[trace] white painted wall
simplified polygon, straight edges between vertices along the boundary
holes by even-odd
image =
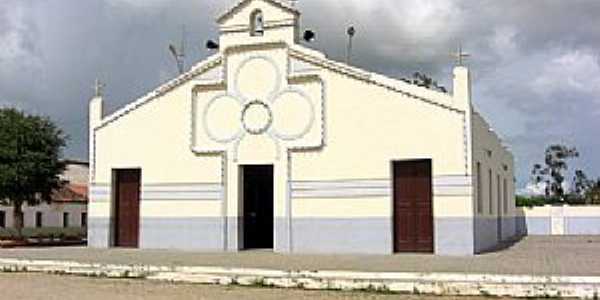
[[[600,235],[600,206],[571,206],[567,205],[561,206],[552,206],[548,205],[541,207],[520,207],[516,209],[518,229],[519,234],[538,235]]]
[[[63,213],[69,213],[69,227],[81,227],[82,223],[81,217],[83,213],[87,212],[87,205],[84,203],[57,203],[55,202],[51,204],[44,203],[33,207],[24,205],[23,209],[24,215],[24,227],[29,228],[35,228],[35,216],[36,212],[42,212],[42,227],[63,227]],[[13,208],[11,207],[0,206],[0,210],[6,213],[6,228],[14,228]]]
[[[501,140],[488,123],[475,111],[472,115],[473,147],[473,172],[474,192],[475,232],[478,251],[486,250],[495,246],[499,240],[497,226],[498,217],[502,219],[502,228],[501,239],[506,239],[515,235],[515,228],[514,160],[512,154],[502,144]]]
[[[111,199],[112,170],[120,168],[142,168],[142,199],[148,186],[159,184],[215,184],[223,186],[224,203],[212,201],[181,201],[165,198],[158,201],[142,201],[140,211],[142,217],[190,218],[195,217],[238,217],[242,211],[239,195],[239,166],[246,164],[275,164],[275,217],[322,218],[381,218],[392,220],[391,165],[396,160],[432,159],[434,184],[446,184],[442,190],[434,186],[433,205],[435,218],[461,218],[466,222],[472,221],[474,209],[472,182],[473,161],[478,160],[507,180],[508,199],[513,199],[512,156],[501,145],[496,135],[490,133],[482,117],[471,115],[470,84],[466,67],[455,70],[455,95],[441,93],[329,60],[322,53],[294,44],[297,28],[286,26],[268,29],[264,37],[250,37],[247,28],[250,13],[256,9],[262,9],[268,24],[296,21],[296,15],[271,6],[264,1],[254,1],[221,23],[221,48],[218,54],[198,64],[188,73],[162,86],[145,97],[106,117],[102,117],[102,99],[96,98],[90,102],[90,148],[92,195],[89,216],[108,219],[111,213]],[[279,140],[267,135],[248,135],[238,143],[219,142],[204,132],[205,110],[217,96],[224,94],[242,99],[242,106],[251,100],[267,101],[261,97],[247,96],[245,92],[276,82],[282,86],[275,93],[287,88],[302,90],[314,106],[314,121],[304,137],[291,141]],[[344,196],[303,198],[287,189],[302,181],[324,182],[351,181],[360,197],[355,197],[344,191]],[[238,129],[241,115],[238,105],[231,101],[232,105],[214,119],[214,128],[224,128],[223,132]],[[303,117],[298,110],[288,110],[286,114],[273,120],[273,125],[294,123]],[[362,181],[369,181],[368,188],[377,190],[376,195],[366,195]],[[489,148],[494,156],[485,159],[482,153]],[[256,64],[249,68],[246,63],[257,57]],[[515,215],[511,205],[506,216]],[[458,178],[459,184],[453,188],[454,177]],[[301,146],[309,149],[287,151]]]

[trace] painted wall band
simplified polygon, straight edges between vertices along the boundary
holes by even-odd
[[[291,193],[293,198],[349,198],[372,197],[391,197],[393,188],[391,179],[344,179],[340,180],[316,181],[291,181]],[[441,176],[436,176],[432,179],[433,183],[433,195],[439,197],[472,197],[472,180],[471,176],[459,175],[443,175]]]
[[[175,201],[179,200],[202,201],[219,201],[223,199],[223,186],[219,184],[208,183],[202,184],[176,183],[154,183],[152,184],[144,184],[141,188],[141,196],[142,201],[148,201],[171,200]],[[111,197],[111,190],[110,186],[104,185],[92,185],[90,189],[90,197],[93,202],[100,202],[109,201]]]

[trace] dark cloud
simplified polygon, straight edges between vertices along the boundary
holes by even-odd
[[[597,137],[600,124],[600,23],[600,2],[593,0],[511,0],[455,1],[423,0],[419,1],[399,0],[301,0],[299,6],[303,12],[302,27],[316,30],[319,39],[311,45],[336,60],[344,61],[346,40],[345,29],[351,24],[357,27],[353,63],[363,68],[397,77],[410,75],[415,71],[425,71],[450,88],[453,52],[460,41],[472,55],[469,61],[474,80],[474,104],[512,148],[517,160],[517,174],[521,187],[525,184],[531,164],[540,159],[547,144],[556,142],[567,143],[581,148],[582,157],[576,165],[600,176],[600,156],[595,154],[600,147]],[[91,85],[97,76],[107,83],[107,109],[112,111],[140,96],[177,73],[166,46],[180,39],[182,25],[186,24],[188,41],[188,65],[207,56],[208,52],[202,47],[206,39],[217,37],[215,17],[233,4],[235,0],[102,0],[68,1],[2,0],[0,7],[0,105],[14,105],[35,113],[47,114],[57,121],[71,136],[67,156],[86,158],[87,140],[87,102],[92,93]]]

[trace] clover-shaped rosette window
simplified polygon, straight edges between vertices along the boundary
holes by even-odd
[[[240,151],[251,151],[242,146],[246,140],[258,139],[265,143],[269,143],[275,154],[275,158],[279,158],[283,150],[295,148],[309,148],[322,146],[323,84],[317,75],[300,77],[288,76],[284,79],[279,67],[272,59],[264,56],[249,57],[241,63],[234,74],[233,84],[228,86],[228,91],[220,91],[208,88],[204,89],[200,86],[194,98],[194,122],[192,147],[197,152],[231,152],[235,161]]]

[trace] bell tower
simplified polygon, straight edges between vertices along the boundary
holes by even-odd
[[[284,42],[290,44],[297,43],[299,38],[299,23],[300,13],[290,1],[284,0],[243,0],[218,18],[217,21],[220,31],[220,47],[222,51],[233,45],[241,45],[256,44],[272,42]]]

